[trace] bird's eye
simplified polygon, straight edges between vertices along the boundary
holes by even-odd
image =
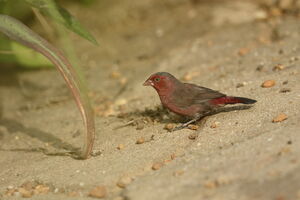
[[[160,80],[160,78],[155,78],[154,80],[155,82],[159,82]]]

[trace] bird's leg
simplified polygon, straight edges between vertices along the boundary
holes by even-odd
[[[191,120],[179,126],[175,127],[172,131],[175,131],[180,130],[188,126],[188,125],[197,121],[205,115],[203,114],[197,114],[194,119]]]

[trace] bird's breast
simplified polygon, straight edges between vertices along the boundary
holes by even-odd
[[[199,112],[199,106],[197,105],[191,105],[184,107],[182,107],[178,105],[174,102],[170,96],[164,95],[160,95],[160,99],[164,107],[168,108],[171,111],[175,113],[180,115],[193,117],[194,116]]]

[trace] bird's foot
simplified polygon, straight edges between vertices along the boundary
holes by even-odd
[[[185,127],[183,123],[182,125],[176,126],[176,127],[172,129],[172,132],[180,130],[187,127],[186,125]]]
[[[180,130],[187,127],[191,124],[197,121],[202,117],[205,115],[202,115],[198,114],[195,118],[189,121],[174,128],[172,131],[175,131]]]

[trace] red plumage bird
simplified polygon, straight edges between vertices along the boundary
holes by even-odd
[[[234,104],[238,103],[247,104],[252,104],[257,101],[252,99],[242,97],[238,97],[228,96],[217,91],[211,89],[188,83],[183,83],[177,79],[169,73],[165,72],[159,72],[154,74],[153,74],[144,82],[143,86],[152,86],[157,92],[159,96],[163,106],[167,108],[171,111],[177,114],[193,118],[192,120],[180,126],[175,128],[177,130],[183,128],[196,121],[216,108],[228,104]]]

